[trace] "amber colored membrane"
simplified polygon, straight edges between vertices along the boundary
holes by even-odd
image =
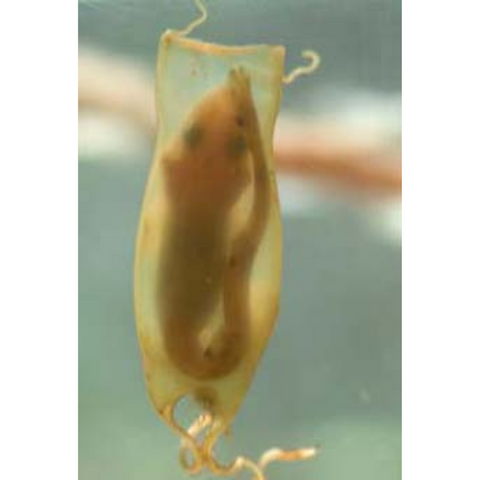
[[[214,416],[216,436],[225,430],[233,419],[249,387],[258,362],[265,348],[276,321],[280,293],[282,249],[280,211],[274,172],[272,140],[280,100],[284,62],[284,47],[263,45],[240,47],[227,47],[184,38],[171,31],[161,37],[157,67],[156,105],[157,115],[157,143],[145,194],[138,233],[135,266],[135,306],[138,336],[141,349],[148,391],[156,410],[162,415],[183,396],[189,395],[200,401]],[[269,174],[270,186],[269,212],[264,232],[254,258],[249,280],[250,340],[239,365],[227,376],[216,379],[203,379],[193,378],[178,370],[166,353],[166,339],[162,332],[157,304],[156,273],[162,265],[162,242],[168,227],[168,211],[164,180],[159,167],[164,150],[180,131],[184,121],[195,106],[208,92],[224,83],[230,71],[241,66],[248,74],[260,131],[264,156]]]

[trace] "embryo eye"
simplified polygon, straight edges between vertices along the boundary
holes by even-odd
[[[186,144],[189,148],[193,148],[197,146],[201,142],[203,135],[203,130],[199,125],[194,123],[185,130],[183,136],[184,140]]]
[[[247,148],[246,142],[244,137],[242,136],[238,136],[233,138],[229,141],[229,142],[227,147],[229,156],[234,157],[238,157],[243,154],[244,154]]]

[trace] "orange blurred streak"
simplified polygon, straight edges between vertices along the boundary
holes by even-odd
[[[400,195],[402,186],[401,154],[393,149],[387,148],[378,141],[366,145],[360,142],[344,141],[337,131],[332,136],[329,129],[313,123],[294,121],[279,127],[274,144],[274,155],[279,171],[323,182],[327,180],[347,189],[362,190],[369,192],[378,192],[390,195]],[[122,117],[141,127],[149,136],[155,137],[155,126],[153,78],[144,71],[141,67],[126,59],[116,58],[104,53],[82,49],[79,52],[79,113],[84,109],[93,109]],[[350,133],[347,129],[344,133],[344,138],[348,139]]]
[[[321,181],[330,180],[344,187],[365,190],[369,190],[387,194],[400,194],[402,188],[401,155],[381,146],[367,146],[350,144],[343,144],[338,141],[327,141],[328,134],[319,127],[307,134],[299,133],[296,127],[293,132],[287,127],[279,132],[275,145],[275,160],[280,171]]]

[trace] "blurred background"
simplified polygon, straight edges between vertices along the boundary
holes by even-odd
[[[317,459],[296,464],[273,464],[267,471],[271,480],[287,480],[294,476],[303,480],[388,480],[401,478],[401,0],[208,0],[209,20],[194,33],[195,38],[226,44],[273,43],[287,46],[287,71],[301,63],[300,50],[314,48],[323,56],[321,70],[285,88],[274,145],[284,223],[284,268],[280,318],[249,393],[233,427],[233,436],[221,445],[222,459],[240,453],[256,458],[272,445],[288,448],[320,443],[324,450]],[[153,90],[158,37],[167,28],[183,28],[197,13],[191,0],[88,0],[79,2],[79,464],[81,480],[170,479],[187,478],[178,464],[178,440],[156,416],[147,399],[136,338],[132,302],[132,269],[137,222],[152,152],[154,127]]]

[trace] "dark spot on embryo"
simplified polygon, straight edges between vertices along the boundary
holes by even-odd
[[[183,136],[184,140],[188,147],[193,148],[197,146],[201,141],[203,136],[203,132],[201,127],[195,123],[188,127],[185,131]]]
[[[235,118],[235,119],[237,126],[242,127],[246,126],[245,125],[245,121],[243,117],[244,116],[238,115]]]
[[[231,139],[228,144],[228,154],[232,157],[238,157],[243,154],[246,150],[247,146],[246,147],[246,142],[243,136],[239,136]]]

